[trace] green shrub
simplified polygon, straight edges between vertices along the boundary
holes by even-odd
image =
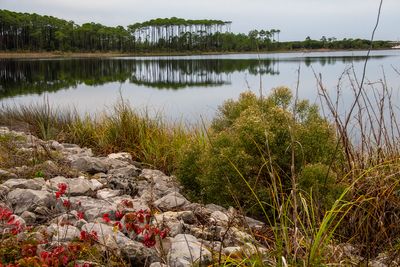
[[[335,174],[331,171],[328,172],[328,166],[320,163],[314,164],[309,164],[303,167],[299,176],[299,185],[301,189],[311,196],[315,204],[322,210],[326,210],[332,207],[333,203],[337,200],[345,189],[342,185],[337,183],[336,180]]]
[[[201,146],[197,143],[193,144],[187,148],[186,157],[182,158],[177,173],[178,178],[189,191],[208,202],[213,202],[225,205],[240,205],[249,210],[257,210],[255,200],[249,187],[253,189],[261,200],[268,202],[270,195],[269,189],[273,178],[271,174],[280,179],[279,183],[284,192],[290,190],[292,138],[293,134],[295,157],[295,169],[298,174],[306,164],[327,163],[335,148],[336,142],[334,130],[328,122],[319,115],[318,107],[304,100],[297,102],[294,119],[293,114],[294,100],[290,90],[285,87],[280,87],[273,90],[271,95],[265,98],[259,98],[252,92],[242,93],[237,101],[230,100],[222,105],[208,132],[209,141]],[[242,178],[246,179],[247,185]]]

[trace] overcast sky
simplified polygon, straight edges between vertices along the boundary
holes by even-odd
[[[79,24],[87,22],[96,22],[111,26],[121,25],[126,26],[133,23],[160,17],[180,17],[188,19],[220,19],[233,21],[232,30],[236,32],[247,32],[252,29],[281,29],[280,40],[303,40],[308,36],[318,40],[321,36],[343,38],[369,38],[375,22],[379,4],[379,0],[0,0],[0,8],[22,12],[34,12],[40,14],[51,15],[68,20],[72,20]],[[381,21],[377,32],[376,39],[400,40],[400,0],[384,0],[383,5]]]

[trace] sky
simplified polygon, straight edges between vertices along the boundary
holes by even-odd
[[[292,40],[303,40],[308,36],[314,39],[319,39],[323,36],[329,37],[344,38],[362,38],[369,39],[376,20],[380,0],[0,0],[0,8],[20,12],[38,13],[44,15],[50,15],[68,20],[72,20],[79,24],[87,22],[101,23],[108,26],[127,25],[148,20],[153,18],[178,17],[189,19],[217,19],[232,21],[232,31],[246,33],[253,29],[281,29],[280,39],[285,41]],[[381,19],[375,39],[400,40],[400,18],[399,14],[400,8],[400,0],[383,0]]]

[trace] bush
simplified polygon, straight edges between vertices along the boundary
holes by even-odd
[[[237,101],[229,100],[220,107],[218,116],[214,119],[208,133],[208,142],[202,143],[194,143],[187,147],[185,158],[181,159],[177,174],[180,180],[191,193],[208,202],[218,203],[224,205],[240,205],[250,211],[257,211],[255,200],[249,187],[253,189],[261,200],[268,202],[270,194],[269,190],[273,178],[279,179],[278,183],[284,191],[290,190],[291,164],[291,146],[293,141],[295,154],[295,169],[298,174],[306,164],[327,163],[335,148],[336,142],[334,130],[328,122],[319,115],[318,107],[306,101],[297,101],[296,110],[293,109],[294,99],[290,90],[285,87],[280,87],[273,90],[271,95],[265,98],[259,98],[251,92],[242,93]],[[295,118],[292,116],[295,110]]]
[[[345,187],[337,183],[336,180],[335,174],[331,171],[328,172],[328,166],[320,163],[314,164],[309,164],[303,167],[299,176],[299,186],[307,195],[311,196],[317,206],[322,210],[328,210],[340,196],[344,190]]]

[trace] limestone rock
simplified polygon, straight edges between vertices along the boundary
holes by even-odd
[[[94,173],[104,172],[104,173],[108,171],[108,167],[101,159],[93,157],[85,156],[83,157],[77,157],[76,159],[72,160],[71,164],[72,168],[73,168],[79,171],[86,172],[90,174],[96,174]]]
[[[132,160],[132,155],[129,153],[125,152],[122,152],[118,153],[113,153],[108,155],[107,157],[111,159],[113,159],[129,162],[129,164]]]
[[[119,190],[124,194],[126,194],[131,196],[135,196],[137,194],[138,190],[136,184],[132,178],[120,177],[111,177],[108,181],[108,187],[115,190]]]
[[[31,212],[27,211],[25,211],[21,214],[21,218],[25,221],[27,225],[31,225],[35,223],[37,218],[35,214]]]
[[[13,208],[15,214],[20,214],[26,210],[31,211],[35,210],[35,208],[40,206],[48,208],[55,205],[55,197],[50,193],[46,191],[35,190],[27,189],[16,189],[7,194],[7,198]]]
[[[62,226],[55,224],[51,224],[47,229],[47,233],[52,236],[52,241],[55,242],[63,242],[70,241],[72,240],[80,237],[80,233],[79,229],[74,226],[70,225],[66,225]]]
[[[11,189],[18,189],[16,188],[24,189],[41,190],[45,185],[45,180],[42,178],[36,178],[32,179],[10,179],[4,182],[2,186],[6,186]]]
[[[7,187],[0,184],[0,198],[4,198],[10,191],[11,190]]]
[[[154,262],[148,267],[167,267],[169,266],[160,262]]]
[[[67,184],[68,188],[66,193],[71,196],[82,195],[84,195],[90,192],[94,191],[95,188],[90,180],[83,178],[66,178],[62,176],[58,176],[49,180],[51,188],[54,190],[58,190],[58,184],[63,183]]]
[[[151,189],[152,193],[156,198],[160,198],[164,196],[173,192],[178,192],[179,190],[173,179],[160,171],[156,170],[144,169],[140,175],[138,176],[141,178],[146,180],[151,185]],[[149,188],[149,184],[145,184],[145,188]]]
[[[121,251],[125,257],[130,262],[131,266],[148,266],[151,262],[155,262],[160,261],[160,258],[159,258],[155,249],[145,247],[142,243],[135,241],[132,240],[125,237],[126,238],[122,238],[119,244],[119,249],[120,247]]]
[[[227,226],[230,220],[228,216],[224,213],[220,211],[213,211],[210,216],[210,220],[215,221],[216,224],[218,225]]]
[[[114,190],[107,188],[105,189],[104,189],[97,191],[96,197],[99,199],[106,199],[114,197],[121,195],[121,190]]]
[[[113,203],[108,201],[104,200],[97,199],[85,196],[80,196],[76,197],[71,197],[70,200],[73,209],[76,209],[81,211],[85,213],[85,217],[88,221],[92,221],[96,218],[103,217],[101,216],[105,213],[109,213],[116,210],[116,204]]]
[[[205,246],[194,237],[195,236],[184,234],[180,234],[171,240],[171,248],[168,254],[169,264],[170,266],[183,267],[197,265],[203,266],[211,262],[211,258],[212,256],[210,251],[204,247]]]
[[[58,151],[62,151],[64,148],[64,146],[58,142],[53,140],[54,141],[50,141],[50,148],[52,148],[54,150]]]
[[[185,197],[184,197],[180,194],[176,192],[173,192],[159,199],[154,202],[154,205],[162,210],[174,210],[182,207],[190,203],[189,202]]]
[[[0,170],[0,180],[3,179],[16,179],[17,177],[17,175],[8,171],[1,169]]]
[[[139,169],[133,166],[134,165],[131,165],[127,166],[109,170],[108,174],[113,176],[114,177],[119,177],[128,178],[135,177],[139,175]]]

